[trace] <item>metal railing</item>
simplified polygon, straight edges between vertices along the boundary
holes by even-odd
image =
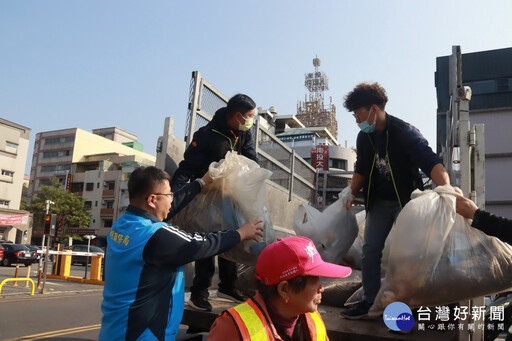
[[[289,191],[289,201],[294,194],[311,202],[315,199],[315,180],[316,170],[306,161],[264,127],[260,125],[260,118],[256,119],[256,123],[251,129],[255,142],[255,147],[258,157],[260,166],[273,172],[270,180]],[[226,105],[229,99],[201,76],[200,71],[193,71],[191,80],[188,112],[185,136],[186,145],[190,144],[194,133],[210,121],[217,110]]]

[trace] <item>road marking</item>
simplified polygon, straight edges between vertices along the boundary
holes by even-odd
[[[96,324],[98,325],[85,326],[66,329],[53,331],[25,336],[9,339],[3,341],[29,341],[49,338],[59,336],[77,333],[96,330],[101,328],[101,324]]]
[[[85,294],[79,294],[64,296],[41,297],[29,298],[25,298],[6,300],[0,300],[0,304],[5,303],[12,302],[27,301],[42,300],[46,300],[51,299],[51,300],[63,298],[78,298],[86,296],[101,296],[102,294],[103,293],[98,293],[96,294],[89,294],[83,295]],[[62,293],[75,292],[77,291],[69,291],[65,292],[55,292],[58,293]],[[90,290],[92,292],[97,290]],[[82,291],[80,292],[84,292],[86,291]]]

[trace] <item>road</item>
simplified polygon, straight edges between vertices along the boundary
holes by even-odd
[[[0,340],[24,340],[26,341],[42,339],[55,340],[97,340],[101,321],[101,313],[100,309],[102,297],[102,292],[97,293],[62,295],[57,296],[47,295],[37,295],[30,298],[3,298],[0,302]]]
[[[25,282],[19,282],[18,286],[13,286],[12,282],[8,282],[1,288],[0,301],[0,340],[17,341],[46,340],[75,341],[98,340],[101,320],[101,306],[103,285],[90,284],[51,279],[47,279],[43,295],[40,290],[35,289],[35,295],[30,296],[31,286],[25,287]],[[17,267],[12,264],[9,268],[0,266],[0,282],[7,278],[13,278]],[[85,266],[71,266],[70,276],[83,277],[85,273]],[[33,264],[30,270],[30,277],[37,285],[37,264]],[[186,335],[187,326],[180,326],[178,340],[186,339],[191,335]],[[17,276],[26,278],[28,268],[20,264]]]
[[[101,321],[101,305],[103,286],[50,279],[46,279],[45,294],[41,294],[39,289],[34,296],[30,296],[30,286],[25,287],[25,282],[20,282],[16,288],[11,282],[6,282],[2,288],[0,299],[0,340],[38,340],[42,339],[53,340],[97,340]],[[13,277],[17,267],[13,265],[9,267],[0,267],[0,280]],[[71,266],[71,276],[83,277],[85,273],[85,266]],[[33,264],[30,270],[30,277],[37,285],[37,264]],[[18,272],[18,277],[27,277],[27,267],[20,265]]]

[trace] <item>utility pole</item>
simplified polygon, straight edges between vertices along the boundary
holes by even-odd
[[[44,292],[44,288],[46,280],[46,274],[47,264],[49,257],[49,247],[50,235],[46,240],[46,247],[44,260],[43,273],[44,275],[43,280],[43,284],[41,290],[41,294],[45,293]],[[54,202],[50,200],[46,200],[46,216],[48,216],[49,212],[50,205],[54,205],[55,203]],[[38,284],[38,288],[40,287],[41,269],[41,262],[39,262],[39,271]],[[42,249],[44,250],[45,239],[46,235],[44,232],[43,234]]]

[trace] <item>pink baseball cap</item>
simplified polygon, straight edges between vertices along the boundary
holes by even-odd
[[[256,266],[256,277],[266,285],[272,285],[282,281],[291,279],[300,275],[306,275],[336,278],[349,276],[352,272],[351,268],[329,263],[323,261],[314,244],[309,238],[298,236],[281,239],[265,247],[258,258]]]

